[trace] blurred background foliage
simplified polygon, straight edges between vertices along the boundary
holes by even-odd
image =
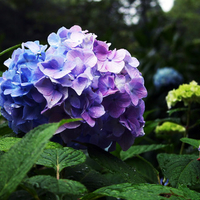
[[[97,1],[91,0],[0,0],[0,51],[20,43],[28,41],[40,40],[44,45],[47,41],[47,36],[52,32],[56,32],[62,26],[69,28],[75,24],[80,25],[83,29],[96,34],[99,40],[107,41],[112,43],[111,48],[125,48],[140,61],[139,70],[142,72],[149,95],[146,99],[146,110],[148,110],[160,108],[158,112],[154,113],[154,117],[163,117],[167,108],[165,97],[167,93],[172,87],[156,89],[153,83],[153,77],[158,68],[171,67],[177,70],[184,77],[184,83],[188,83],[193,80],[199,82],[200,66],[200,39],[199,35],[200,29],[200,1],[192,0],[175,0],[173,8],[167,13],[163,12],[159,4],[158,0],[101,0]],[[0,57],[0,71],[5,71],[6,69],[3,63],[10,55],[6,54]]]

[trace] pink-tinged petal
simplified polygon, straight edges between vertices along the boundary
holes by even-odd
[[[94,106],[89,108],[89,112],[88,110],[90,116],[93,118],[98,118],[105,114],[105,111],[103,106],[101,105],[97,106]]]
[[[92,127],[94,127],[95,123],[95,119],[94,121],[87,112],[85,112],[81,114],[81,117]]]
[[[76,25],[72,26],[69,30],[69,32],[74,32],[74,31],[78,32],[82,31],[82,28],[80,26]]]
[[[124,49],[119,49],[121,50],[117,50],[113,59],[116,63],[118,60],[118,62],[123,60],[125,58],[126,52]]]
[[[67,74],[71,72],[71,70],[72,70],[76,67],[76,63],[70,61],[66,61],[63,66],[63,71]]]
[[[110,50],[107,56],[108,60],[113,60],[116,54],[116,49],[112,50],[113,51]]]
[[[76,50],[78,49],[74,50],[70,50],[67,54],[67,60],[71,61],[75,61],[73,60],[77,57],[82,58],[83,57],[80,49]]]
[[[84,51],[85,56],[84,63],[85,64],[91,67],[95,66],[97,62],[97,59],[93,52],[90,50],[85,51],[87,50]]]
[[[126,65],[125,68],[131,78],[132,79],[137,78],[141,78],[141,74],[138,69],[128,65]]]
[[[98,61],[97,65],[98,71],[103,72],[107,72],[108,70],[106,68],[105,62],[108,62],[106,61]]]
[[[75,49],[77,50],[72,50],[67,53],[67,58],[69,61],[73,61],[76,59],[74,58],[79,58],[84,64],[89,66],[92,67],[97,63],[97,59],[93,52],[91,51],[93,50],[85,50],[85,49],[83,50],[79,48]]]
[[[116,62],[112,61],[109,61],[106,63],[106,67],[104,67],[108,70],[107,71],[114,73],[120,73],[124,67],[125,64],[124,61]]]
[[[126,55],[124,59],[125,63],[130,66],[132,67],[136,67],[135,68],[139,66],[139,62],[135,57],[131,57],[131,55],[126,49]]]
[[[115,84],[117,88],[118,88],[121,93],[124,93],[125,90],[124,87],[126,80],[124,75],[117,75],[115,79]]]
[[[135,57],[131,57],[131,59],[128,64],[133,67],[138,67],[140,63],[139,62]]]

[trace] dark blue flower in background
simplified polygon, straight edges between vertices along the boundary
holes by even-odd
[[[158,69],[154,76],[153,77],[154,86],[159,89],[159,88],[171,86],[172,87],[176,87],[183,83],[183,78],[181,74],[173,68],[169,67],[165,67],[163,68]]]

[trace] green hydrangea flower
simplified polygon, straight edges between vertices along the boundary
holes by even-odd
[[[170,109],[173,105],[174,107],[177,102],[183,101],[184,105],[186,106],[190,103],[195,102],[200,103],[200,85],[197,84],[197,82],[193,81],[188,84],[184,84],[180,85],[178,89],[174,89],[170,91],[169,92],[166,98],[168,108]]]
[[[155,130],[156,134],[165,133],[184,133],[186,129],[184,129],[186,128],[178,124],[171,122],[164,122],[162,125],[158,126],[157,126]]]

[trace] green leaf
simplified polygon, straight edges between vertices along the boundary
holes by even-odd
[[[146,182],[150,183],[154,183],[157,184],[158,182],[158,176],[159,172],[154,168],[152,164],[142,157],[140,156],[136,156],[138,157],[134,157],[130,159],[127,159],[125,162],[129,165],[133,167],[142,174],[146,181]]]
[[[9,137],[3,136],[4,137],[0,138],[0,151],[8,151],[13,145],[21,140],[21,138],[14,137],[10,137],[9,135]],[[52,149],[59,148],[63,148],[63,146],[58,143],[53,142],[49,141],[48,142],[45,147],[45,149]],[[13,131],[6,125],[8,124],[3,124],[1,125],[0,126],[0,133],[4,132],[6,134],[10,133]],[[69,123],[81,120],[77,118],[78,119],[73,119],[61,120],[63,121],[59,122],[59,126],[60,126],[66,123]]]
[[[0,51],[0,56],[1,56],[6,53],[15,49],[21,46],[21,44],[17,44],[19,45],[16,45],[5,50],[1,52]]]
[[[0,138],[5,136],[6,135],[10,135],[8,134],[13,135],[13,133],[12,129],[9,128],[7,123],[4,123],[0,125]]]
[[[88,144],[87,144],[89,156],[95,161],[99,164],[104,167],[112,173],[116,173],[122,177],[122,179],[126,180],[127,182],[140,183],[144,183],[145,181],[142,175],[133,168],[128,165],[124,162],[118,158],[109,153],[94,145]]]
[[[16,188],[18,185],[22,180],[38,158],[40,154],[43,150],[45,146],[48,141],[59,127],[60,123],[54,123],[50,124],[46,124],[39,126],[27,133],[21,141],[17,143],[7,152],[1,156],[0,163],[1,168],[0,175],[0,196],[2,200],[6,199]]]
[[[87,190],[84,185],[76,181],[71,180],[67,179],[61,179],[57,180],[57,179],[51,176],[45,175],[37,175],[39,176],[34,176],[24,181],[27,183],[33,185],[34,187],[43,189],[55,194],[62,195],[82,195],[87,192]]]
[[[63,147],[65,148],[48,149],[44,150],[36,164],[43,165],[47,167],[51,167],[55,169],[55,171],[59,172],[60,173],[62,169],[63,169],[66,167],[73,166],[82,163],[86,160],[86,156],[85,155],[82,151],[78,150],[74,150],[73,148],[67,147]]]
[[[69,167],[65,169],[65,176],[63,176],[67,179],[72,179],[80,182],[85,185],[88,189],[89,191],[93,191],[101,187],[102,187],[114,184],[125,182],[118,174],[114,173],[105,173],[105,171],[104,170],[101,174],[102,166],[101,169],[99,171],[95,170],[89,165],[85,163],[83,163],[73,167]]]
[[[32,195],[27,192],[28,191],[22,190],[18,190],[14,192],[10,195],[9,200],[33,200],[33,199]]]
[[[45,149],[51,149],[62,148],[64,147],[60,144],[55,142],[52,142],[50,141],[46,144]]]
[[[143,115],[144,119],[146,119],[148,115],[159,110],[160,109],[154,109],[146,111],[145,111]]]
[[[165,178],[169,179],[170,184],[174,187],[178,187],[179,184],[188,186],[191,188],[200,188],[200,162],[196,159],[198,159],[198,156],[192,155],[179,155],[162,153],[158,154],[157,158],[161,169],[165,177]]]
[[[147,133],[147,135],[152,132],[159,123],[160,122],[154,121],[147,121],[146,120],[144,130],[146,136]]]
[[[189,138],[181,138],[180,140],[185,143],[189,144],[195,147],[195,148],[199,148],[200,144],[200,140],[193,139]]]
[[[22,140],[20,139],[22,138],[12,137],[3,137],[5,138],[0,138],[0,151],[7,151],[16,143]]]
[[[143,153],[150,151],[156,150],[162,148],[164,148],[170,145],[158,144],[153,144],[151,145],[134,145],[130,147],[127,151],[122,151],[120,152],[120,156],[122,160],[125,160],[132,157],[140,154]]]
[[[170,117],[173,113],[183,111],[187,111],[189,109],[187,108],[175,108],[177,109],[172,109],[167,111],[167,112],[169,115]]]
[[[20,139],[22,138],[12,137],[3,137],[5,138],[0,138],[0,151],[7,151],[16,143],[22,140]],[[58,143],[52,142],[50,141],[46,144],[45,149],[47,149],[62,148],[64,147]]]
[[[97,199],[101,197],[106,196],[125,199],[128,200],[138,199],[141,200],[162,200],[170,198],[175,200],[180,199],[180,200],[193,199],[194,196],[198,196],[198,200],[200,198],[200,194],[196,192],[184,192],[181,190],[170,187],[154,184],[137,184],[137,185],[130,183],[121,183],[123,184],[118,184],[105,187],[98,189],[91,193],[81,198],[81,200],[92,200]]]

